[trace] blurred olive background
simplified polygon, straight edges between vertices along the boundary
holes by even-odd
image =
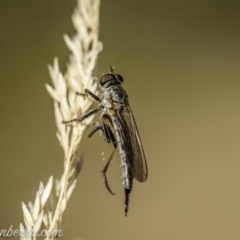
[[[70,200],[64,216],[66,220],[63,239],[100,240],[120,239],[203,240],[240,240],[240,45],[240,1],[171,0],[171,1],[103,0],[101,4],[101,21],[100,38],[105,47],[99,57],[96,72],[98,78],[109,71],[108,63],[117,64],[116,71],[125,77],[124,85],[130,97],[130,102],[135,115],[146,154],[149,168],[149,177],[146,183],[134,182],[128,218],[124,217],[124,194],[119,166],[120,162],[117,154],[109,170],[110,185],[117,195],[112,197],[104,187],[100,173],[103,164],[101,152],[110,149],[98,135],[88,140],[89,128],[85,133],[81,148],[85,161],[77,186]],[[18,228],[22,218],[21,202],[34,201],[40,180],[45,184],[50,176],[60,177],[63,169],[63,153],[55,136],[56,131],[52,101],[45,89],[44,84],[51,83],[46,66],[52,63],[54,56],[59,56],[62,71],[64,71],[69,52],[61,36],[65,33],[73,36],[74,32],[70,17],[76,4],[75,0],[34,0],[0,0],[0,7],[0,79],[1,83],[0,92],[1,115],[0,128],[1,189],[0,229]]]

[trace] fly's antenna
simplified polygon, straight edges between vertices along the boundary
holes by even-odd
[[[110,63],[108,63],[110,68],[110,74],[113,74],[114,66],[112,67]]]
[[[110,63],[108,63],[110,67],[110,74],[113,74],[114,68],[115,68],[117,64],[116,64],[113,66],[112,67]]]

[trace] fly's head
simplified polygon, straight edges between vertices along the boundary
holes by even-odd
[[[100,85],[104,88],[108,88],[110,86],[117,85],[121,85],[123,82],[123,78],[122,76],[118,74],[114,74],[113,72],[113,68],[109,63],[110,67],[110,72],[109,74],[105,74],[100,80]]]

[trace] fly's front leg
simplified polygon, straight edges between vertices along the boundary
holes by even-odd
[[[85,89],[85,94],[77,92],[76,93],[76,94],[81,96],[86,97],[90,96],[92,99],[101,103],[101,99],[89,90],[87,89]]]
[[[84,115],[80,117],[75,118],[67,121],[61,121],[66,124],[67,123],[68,123],[76,121],[82,121],[87,118],[95,114],[102,109],[102,106],[99,107],[95,109],[90,111]],[[101,99],[89,90],[87,89],[85,89],[85,94],[84,94],[77,92],[75,93],[78,95],[85,96],[83,97],[89,96],[96,101],[97,101],[101,103]]]

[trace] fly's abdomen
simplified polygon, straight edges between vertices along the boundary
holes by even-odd
[[[132,189],[133,183],[133,177],[131,172],[127,163],[126,155],[127,154],[123,153],[121,154],[120,155],[121,161],[122,175],[124,187],[128,189]]]

